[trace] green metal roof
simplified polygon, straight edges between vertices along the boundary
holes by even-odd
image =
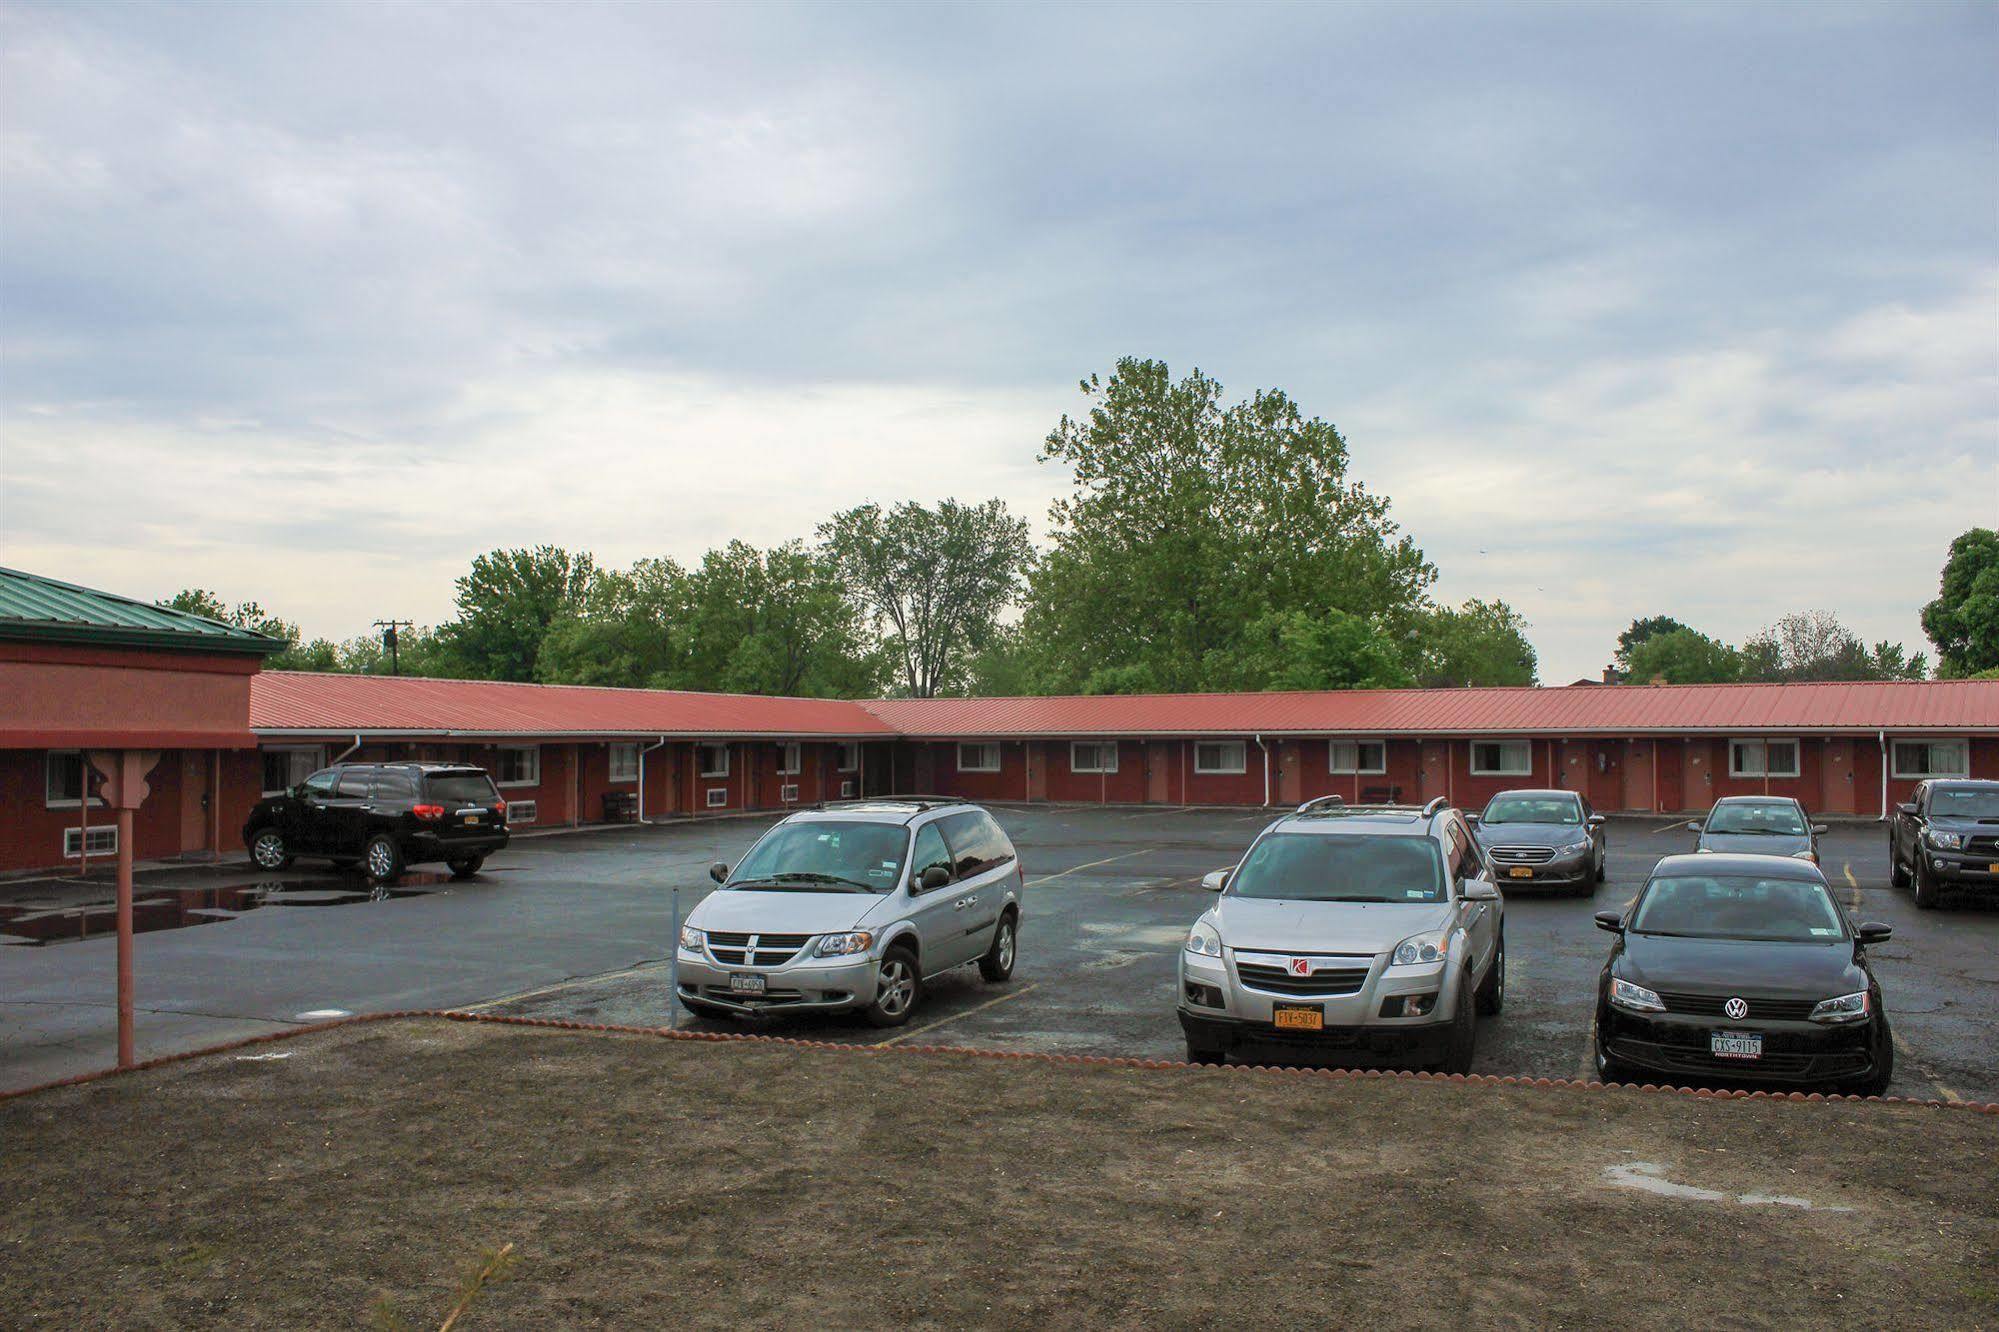
[[[214,620],[0,566],[0,639],[271,655],[287,646],[282,641]]]

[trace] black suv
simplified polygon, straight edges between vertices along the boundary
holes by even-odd
[[[1999,889],[1999,781],[1933,778],[1917,785],[1911,801],[1897,806],[1888,832],[1891,880],[1895,887],[1913,886],[1915,905],[1926,910],[1937,906],[1944,887]]]
[[[337,867],[361,863],[373,881],[393,880],[411,863],[444,861],[457,878],[477,873],[487,855],[507,845],[506,808],[486,770],[468,766],[413,762],[341,764],[316,772],[285,794],[263,799],[252,811],[242,833],[254,865],[269,872],[286,868],[300,855],[330,858]]]

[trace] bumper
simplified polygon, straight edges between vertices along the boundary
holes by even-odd
[[[405,860],[413,863],[445,861],[489,854],[504,848],[510,842],[510,833],[504,829],[497,829],[492,833],[475,837],[458,837],[444,838],[428,833],[417,833],[403,839],[402,846]]]
[[[1999,887],[1999,854],[1967,854],[1963,852],[1941,850],[1925,846],[1921,850],[1930,871],[1940,881],[1968,887],[1977,886]]]
[[[1345,1054],[1426,1062],[1441,1058],[1450,1040],[1451,1024],[1329,1026],[1319,1032],[1276,1028],[1272,1023],[1238,1019],[1183,1005],[1177,1011],[1188,1045],[1224,1053],[1262,1050],[1325,1056]]]
[[[1430,1058],[1440,1054],[1448,1043],[1460,976],[1442,966],[1391,969],[1377,956],[1357,992],[1341,995],[1281,994],[1243,984],[1231,963],[1182,952],[1179,969],[1179,1017],[1190,1045],[1224,1052],[1253,1047]],[[1276,1027],[1275,1016],[1278,1006],[1318,1008],[1325,1026],[1319,1031]],[[1422,999],[1426,1011],[1419,1017],[1384,1017],[1384,1010],[1399,1011],[1409,999]],[[1196,993],[1221,1003],[1197,1002]]]
[[[877,980],[876,959],[866,955],[854,958],[801,961],[774,968],[745,968],[722,965],[703,955],[684,950],[678,954],[678,997],[745,1016],[786,1013],[851,1011],[867,1007],[874,1002]],[[764,976],[766,988],[761,997],[731,990],[731,975],[751,974]]]
[[[1495,863],[1493,867],[1496,882],[1501,889],[1545,887],[1571,887],[1594,882],[1594,852],[1588,851],[1559,856],[1546,863],[1522,865]]]
[[[1802,1022],[1734,1023],[1678,1017],[1649,1019],[1606,1008],[1598,1010],[1598,1053],[1633,1069],[1686,1077],[1794,1085],[1838,1084],[1863,1080],[1876,1071],[1877,1030],[1875,1021],[1833,1026]],[[1757,1033],[1763,1036],[1763,1055],[1753,1060],[1713,1055],[1709,1038],[1716,1031]]]

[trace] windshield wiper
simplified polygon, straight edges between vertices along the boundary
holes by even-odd
[[[840,876],[814,872],[786,872],[768,876],[758,881],[778,884],[795,883],[817,885],[835,885],[872,893],[876,891],[871,885]]]

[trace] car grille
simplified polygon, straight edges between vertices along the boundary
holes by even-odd
[[[1765,999],[1743,996],[1749,1010],[1741,1021],[1795,1021],[1808,1019],[1818,1001]],[[1675,1013],[1726,1018],[1724,1006],[1730,996],[1661,993],[1660,997],[1669,1012]]]
[[[805,997],[804,992],[796,989],[771,989],[760,995],[750,995],[732,991],[726,986],[708,986],[702,988],[701,994],[713,999],[751,1006],[801,1002]]]
[[[709,932],[707,936],[709,950],[716,960],[726,965],[769,967],[782,966],[796,956],[812,936],[804,934],[755,934],[724,932]]]
[[[1370,972],[1369,965],[1316,970],[1309,976],[1297,976],[1280,966],[1244,961],[1238,958],[1236,964],[1238,976],[1245,986],[1272,993],[1301,996],[1340,996],[1358,993],[1364,985]]]
[[[1546,864],[1554,858],[1554,848],[1542,846],[1495,846],[1488,851],[1489,858],[1497,865],[1523,865]]]
[[[1970,853],[1999,856],[1999,836],[1974,836],[1967,839],[1965,843],[1965,850]]]

